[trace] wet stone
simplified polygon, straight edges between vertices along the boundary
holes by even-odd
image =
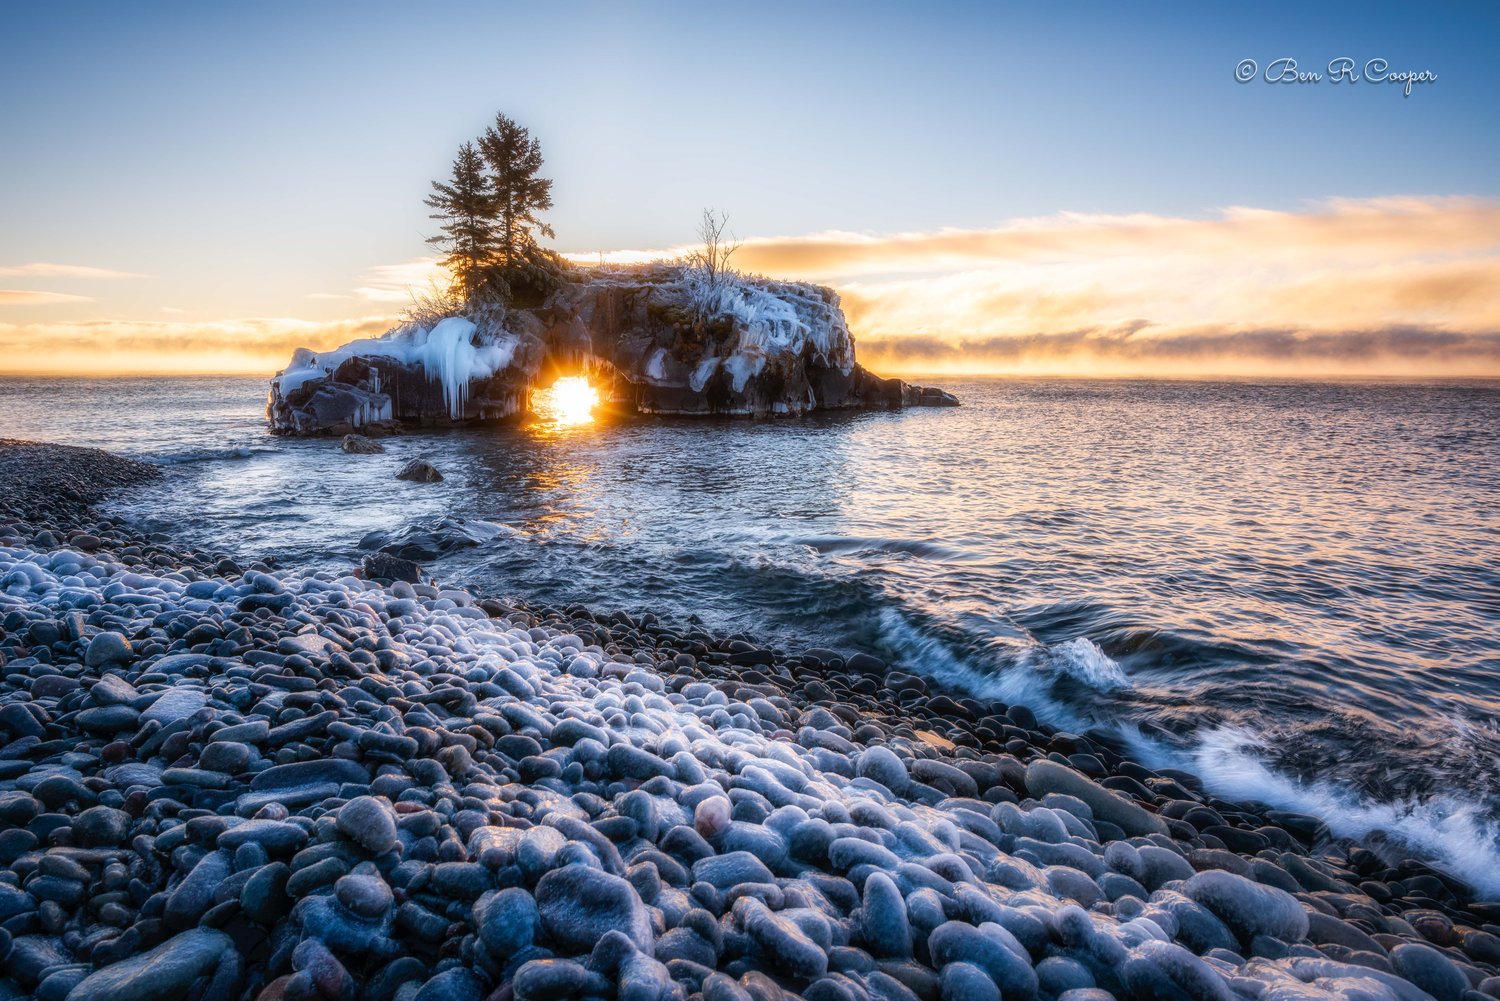
[[[125,811],[105,806],[96,806],[80,812],[71,823],[75,842],[84,847],[114,846],[123,842],[129,829],[131,818]]]
[[[533,944],[540,922],[540,915],[535,901],[527,890],[517,887],[510,888],[486,894],[476,902],[473,913],[483,945],[494,956],[503,960]]]
[[[220,931],[193,928],[140,955],[105,967],[89,975],[67,995],[69,1001],[175,1001],[188,997],[197,984],[203,997],[227,997],[238,983],[240,964],[231,938]]]
[[[208,703],[207,693],[191,688],[173,688],[168,690],[140,715],[143,721],[157,720],[165,724],[190,717]]]
[[[650,953],[654,936],[645,907],[630,882],[579,863],[548,872],[537,884],[535,897],[543,927],[553,939],[577,952],[589,951],[607,931],[616,930],[621,932],[639,949]]]
[[[1300,901],[1284,891],[1255,883],[1227,871],[1216,870],[1196,874],[1181,887],[1184,895],[1208,908],[1246,943],[1260,934],[1287,940],[1303,939],[1307,934],[1308,920]]]
[[[372,854],[383,854],[395,846],[397,839],[395,819],[387,805],[376,797],[362,796],[350,801],[340,808],[337,821],[338,830]]]
[[[91,668],[130,663],[134,658],[134,654],[129,640],[123,635],[113,632],[101,632],[92,638],[88,644],[85,656],[85,665]]]

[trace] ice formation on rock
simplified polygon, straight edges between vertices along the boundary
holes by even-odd
[[[468,317],[447,317],[428,330],[412,325],[319,354],[299,348],[287,369],[272,381],[267,411],[273,431],[292,433],[342,433],[381,421],[452,422],[510,417],[528,410],[530,393],[561,376],[597,376],[605,403],[649,414],[796,414],[816,410],[956,404],[948,394],[874,376],[856,364],[854,343],[835,291],[812,284],[727,275],[711,283],[699,270],[679,264],[579,271],[538,308],[507,310],[503,324],[487,317],[477,328]],[[440,386],[440,409],[422,386]]]
[[[455,316],[443,319],[428,330],[414,324],[403,325],[379,337],[355,340],[330,351],[318,353],[299,347],[287,368],[272,380],[273,394],[287,397],[313,380],[332,378],[342,365],[354,358],[383,359],[395,365],[420,366],[430,379],[441,386],[443,399],[453,420],[462,419],[471,382],[493,375],[511,362],[518,339],[504,330],[476,339],[476,324],[469,319]],[[391,419],[388,407],[361,414],[360,425]],[[377,365],[371,391],[379,392],[381,387]]]

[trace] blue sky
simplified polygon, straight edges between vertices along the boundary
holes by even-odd
[[[0,166],[0,268],[42,261],[136,273],[150,278],[0,277],[0,288],[78,295],[80,300],[0,305],[0,323],[294,316],[314,323],[359,315],[358,300],[308,297],[346,295],[378,268],[420,257],[432,228],[421,201],[430,180],[445,173],[455,148],[502,109],[539,135],[555,182],[557,248],[568,251],[669,247],[687,241],[702,205],[726,208],[740,237],[793,237],[830,231],[883,234],[991,227],[1063,213],[1211,218],[1227,205],[1297,212],[1312,200],[1416,195],[1500,197],[1500,73],[1492,67],[1500,5],[911,4],[493,3],[36,4],[0,12],[0,125],[8,138]],[[1286,56],[1320,71],[1335,56],[1388,58],[1393,69],[1434,70],[1439,80],[1404,99],[1399,87],[1237,84],[1235,62]]]

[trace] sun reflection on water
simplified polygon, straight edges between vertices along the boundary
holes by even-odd
[[[598,392],[584,376],[561,377],[550,387],[535,393],[532,402],[533,410],[543,423],[555,427],[576,427],[590,424],[596,419],[593,412],[599,401]]]

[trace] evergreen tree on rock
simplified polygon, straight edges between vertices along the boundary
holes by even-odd
[[[543,160],[539,141],[529,135],[529,131],[502,114],[497,114],[495,123],[487,129],[479,141],[479,149],[490,171],[491,192],[494,199],[496,216],[499,225],[498,238],[501,267],[511,267],[525,260],[537,246],[533,230],[550,238],[554,236],[552,228],[538,219],[538,214],[552,207],[551,189],[552,181],[538,176]]]
[[[466,298],[471,297],[482,284],[487,270],[494,262],[498,253],[495,223],[496,203],[491,184],[484,171],[484,159],[471,141],[459,147],[449,183],[433,181],[433,193],[425,199],[425,204],[435,210],[431,218],[442,221],[441,233],[426,241],[443,251],[442,263],[450,271]]]

